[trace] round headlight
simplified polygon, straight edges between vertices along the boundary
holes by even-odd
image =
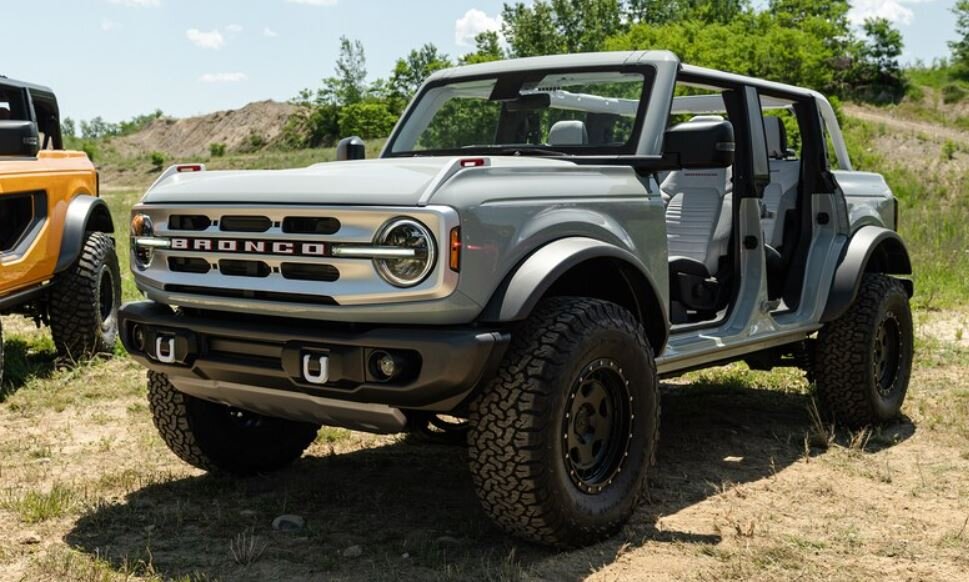
[[[151,220],[146,214],[135,214],[132,218],[130,226],[131,242],[131,246],[135,263],[139,268],[144,269],[150,265],[152,257],[152,248],[147,246],[137,245],[137,238],[149,238],[154,236],[153,225]]]
[[[386,281],[398,287],[407,287],[416,285],[425,279],[434,267],[435,257],[435,246],[433,236],[425,226],[414,220],[401,218],[391,221],[383,228],[378,236],[377,242],[380,246],[405,251],[404,256],[375,259],[377,270]]]

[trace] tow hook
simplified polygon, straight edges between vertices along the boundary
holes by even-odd
[[[162,363],[169,364],[174,363],[176,358],[175,351],[175,337],[158,336],[156,339],[156,350],[155,354],[158,361]]]
[[[326,384],[329,380],[329,359],[328,355],[320,355],[304,354],[302,360],[302,373],[303,379],[312,384],[317,385],[321,385]],[[314,371],[315,363],[319,367]]]

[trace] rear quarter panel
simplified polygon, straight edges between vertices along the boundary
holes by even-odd
[[[0,296],[44,282],[52,277],[61,247],[64,221],[69,203],[80,194],[95,194],[97,189],[95,168],[83,152],[40,151],[36,159],[12,160],[0,160],[0,196],[24,192],[45,191],[47,195],[47,219],[37,237],[23,256],[0,258]]]
[[[863,226],[870,225],[879,226],[895,230],[895,208],[896,202],[893,194],[883,176],[874,173],[838,170],[833,172],[837,181],[845,196],[849,224],[851,233],[855,232]]]

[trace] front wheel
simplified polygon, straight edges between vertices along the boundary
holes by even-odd
[[[320,425],[263,416],[207,401],[177,391],[165,375],[149,371],[148,376],[148,399],[154,423],[166,445],[182,460],[200,469],[242,475],[264,473],[282,469],[297,460],[316,437]]]
[[[844,315],[824,327],[819,334],[814,370],[819,398],[836,421],[855,427],[873,425],[898,418],[907,391],[912,367],[914,337],[911,312],[907,293],[898,280],[882,274],[865,274],[855,301]]]
[[[559,547],[575,547],[597,542],[618,531],[633,513],[645,489],[647,469],[653,459],[658,438],[659,416],[658,384],[652,352],[638,321],[626,310],[616,304],[593,299],[561,297],[544,300],[516,334],[496,378],[476,397],[471,409],[470,463],[476,491],[486,512],[507,531],[526,540]]]

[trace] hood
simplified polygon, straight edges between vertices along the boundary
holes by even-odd
[[[452,164],[454,158],[395,158],[340,162],[320,163],[306,168],[278,170],[210,171],[175,174],[162,180],[147,192],[143,202],[184,204],[203,203],[253,203],[387,205],[407,206],[417,205],[425,194],[430,194],[443,178],[442,172]]]
[[[461,164],[463,157],[420,157],[416,158],[386,158],[345,162],[320,163],[306,168],[281,170],[216,171],[177,173],[162,177],[145,195],[143,202],[161,204],[271,204],[410,206],[426,205],[434,193],[453,176],[464,169]],[[489,167],[557,166],[573,164],[567,161],[530,157],[492,157],[485,160]]]

